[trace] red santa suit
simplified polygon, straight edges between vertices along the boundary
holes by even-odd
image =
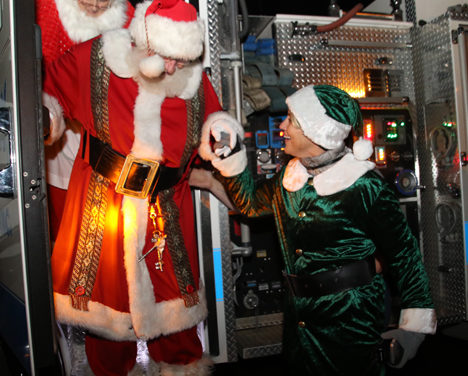
[[[158,14],[145,18],[150,2],[139,4],[129,30],[121,29],[104,33],[102,37],[81,44],[47,67],[44,89],[44,102],[54,118],[77,119],[82,125],[82,140],[72,172],[64,214],[52,257],[52,271],[56,316],[60,322],[83,327],[100,337],[129,344],[134,349],[136,339],[146,340],[152,358],[160,368],[163,375],[188,367],[197,375],[208,374],[208,366],[202,358],[201,347],[195,328],[207,315],[204,291],[199,281],[195,227],[191,193],[186,176],[187,168],[197,151],[202,123],[210,124],[227,115],[222,112],[216,95],[198,59],[173,74],[150,78],[140,73],[146,63],[158,60],[155,56],[147,57],[145,48],[138,48],[141,27],[146,21],[151,49],[158,50],[152,39],[154,32],[152,19],[164,17]],[[149,198],[136,198],[116,192],[114,183],[90,167],[93,136],[111,146],[118,153],[156,161],[169,168],[180,168],[182,175],[175,185],[158,192],[156,205],[151,205]],[[187,48],[182,52],[188,61],[200,57],[203,29],[199,21],[184,22],[180,31],[178,22],[170,21],[175,23]],[[162,252],[153,249],[152,235],[156,227],[165,234]],[[120,361],[114,354],[106,354],[111,363]],[[149,212],[155,206],[157,219],[154,223]],[[60,133],[54,130],[52,137],[57,138]]]
[[[98,16],[94,17],[88,15],[79,7],[78,0],[36,0],[36,21],[41,30],[42,52],[44,66],[52,62],[69,50],[72,46],[100,35],[104,31],[128,26],[134,12],[133,6],[126,0],[114,0],[110,2],[108,9]],[[51,231],[51,238],[55,239],[61,219],[67,189],[73,164],[80,142],[79,130],[70,123],[61,139],[52,145],[45,148],[48,187],[49,191],[49,215]]]

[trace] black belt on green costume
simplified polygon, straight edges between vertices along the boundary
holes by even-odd
[[[125,156],[110,147],[110,145],[89,134],[89,163],[94,171],[107,178],[114,183],[117,183],[127,156]],[[154,199],[158,192],[172,187],[179,181],[181,176],[179,168],[170,168],[159,164],[157,175],[153,181],[149,194]],[[150,169],[151,168],[143,164],[136,164],[128,176],[125,184],[128,189],[135,191],[140,191],[145,183]]]
[[[344,265],[337,269],[323,272],[313,275],[301,276],[289,274],[284,275],[288,286],[292,295],[298,297],[318,297],[343,291],[365,285],[370,283],[376,273],[375,264],[375,260],[373,256]]]

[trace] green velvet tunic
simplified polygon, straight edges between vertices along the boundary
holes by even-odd
[[[378,253],[391,277],[395,282],[401,298],[401,308],[433,308],[427,279],[416,240],[412,234],[397,199],[388,185],[373,171],[368,172],[344,190],[327,196],[319,196],[311,182],[295,192],[288,192],[282,184],[285,167],[276,176],[256,186],[248,169],[231,178],[223,178],[223,182],[233,201],[242,213],[250,217],[274,215],[287,274],[312,275],[323,271],[335,269],[340,266]],[[376,348],[384,327],[385,301],[385,283],[381,274],[377,274],[369,285],[317,298],[289,296],[290,301],[285,310],[284,352],[290,363],[291,375],[379,375],[385,372],[383,365],[377,361]]]

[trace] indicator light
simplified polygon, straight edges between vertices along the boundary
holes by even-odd
[[[370,122],[365,122],[364,127],[363,134],[363,138],[370,141],[373,141],[374,137],[374,135],[373,124]]]
[[[386,156],[385,147],[383,146],[376,146],[375,149],[375,161],[377,165],[385,165],[386,163]]]
[[[392,142],[397,140],[399,137],[398,123],[394,120],[387,120],[389,119],[385,120],[384,124],[386,124],[386,131],[385,133],[386,141]]]

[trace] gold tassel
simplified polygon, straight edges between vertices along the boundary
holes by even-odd
[[[70,294],[72,308],[83,311],[89,311],[88,307],[88,303],[90,300],[90,298],[86,296],[78,296]]]
[[[199,302],[199,297],[197,292],[196,291],[189,294],[182,294],[183,299],[186,307],[189,308],[198,304]]]

